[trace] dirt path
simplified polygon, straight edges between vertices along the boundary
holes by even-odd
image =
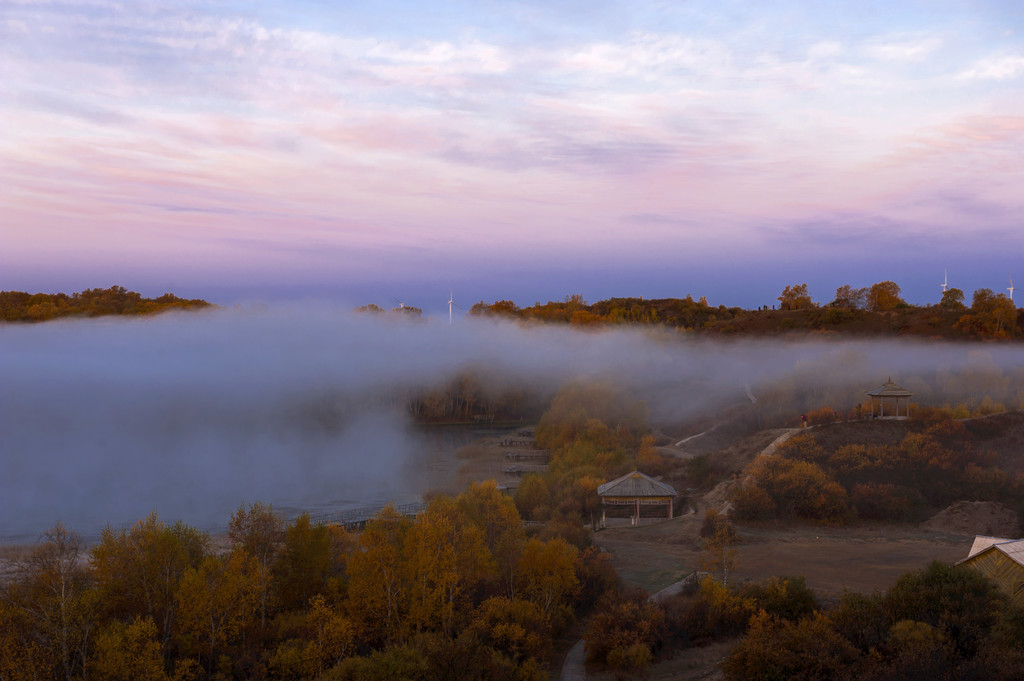
[[[587,677],[585,665],[585,642],[581,639],[570,649],[566,657],[560,672],[560,681],[586,681]]]

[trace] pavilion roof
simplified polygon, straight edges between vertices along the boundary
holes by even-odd
[[[894,383],[890,378],[884,385],[874,390],[867,392],[866,394],[873,397],[909,397],[913,394],[904,388]]]
[[[673,497],[677,495],[675,488],[668,484],[659,481],[635,469],[634,471],[618,478],[600,485],[597,491],[600,497]]]
[[[1024,567],[1024,539],[1010,539],[986,536],[976,536],[968,557],[960,562],[965,562],[965,561],[989,550],[995,550],[1002,553],[1020,565]]]

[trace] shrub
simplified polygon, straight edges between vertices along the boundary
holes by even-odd
[[[745,585],[739,592],[740,597],[753,601],[758,608],[774,616],[794,622],[814,612],[817,608],[816,598],[803,577],[772,577],[762,582]]]
[[[857,657],[857,651],[835,631],[828,618],[820,613],[806,617],[797,622],[782,621],[762,611],[752,618],[747,636],[735,646],[721,666],[727,679],[747,681],[774,681],[784,679],[834,679],[840,676]]]
[[[525,476],[515,492],[514,501],[521,516],[526,519],[537,521],[545,521],[550,517],[552,500],[550,489],[542,476],[534,474]]]
[[[826,406],[807,413],[807,420],[810,425],[816,425],[837,422],[841,420],[841,415],[831,408]]]
[[[998,621],[1005,599],[994,583],[981,574],[968,567],[955,567],[934,561],[930,566],[920,572],[904,574],[888,591],[883,602],[890,621],[913,620],[927,624],[940,630],[960,654],[972,655],[980,640],[985,637]]]
[[[543,541],[559,538],[581,550],[588,548],[592,541],[591,531],[586,528],[578,514],[555,517],[545,525],[537,537]]]
[[[837,605],[828,615],[836,631],[862,652],[866,653],[884,643],[888,634],[888,620],[884,612],[882,597],[877,594],[869,596],[845,590]]]
[[[692,597],[678,596],[686,600],[685,613],[681,619],[682,626],[695,643],[704,643],[721,638],[737,635],[745,631],[748,622],[755,609],[753,602],[736,595],[725,586],[709,577],[704,577],[696,594]]]
[[[624,671],[642,670],[650,662],[652,649],[660,644],[665,635],[664,612],[656,605],[648,601],[646,593],[639,590],[631,590],[624,593],[610,594],[598,605],[585,635],[587,655],[588,660]]]
[[[581,587],[577,600],[580,607],[588,608],[596,604],[605,594],[617,591],[621,585],[621,581],[612,563],[611,555],[592,546],[585,549],[581,555],[577,571],[577,576]]]
[[[753,481],[741,489],[739,497],[755,494],[747,489],[752,484],[762,488],[776,508],[776,514],[783,517],[796,517],[834,522],[841,522],[849,515],[846,490],[826,474],[821,467],[813,463],[789,459],[777,454],[770,457],[762,457],[747,469]],[[766,507],[762,498],[758,495],[751,499],[737,503],[737,510],[745,518],[750,511]]]
[[[765,520],[775,517],[777,510],[776,504],[765,490],[754,484],[746,484],[737,488],[731,499],[737,517],[744,520]]]
[[[821,465],[830,456],[810,434],[804,434],[792,437],[777,446],[775,455],[790,460],[808,462]]]
[[[887,521],[912,521],[920,519],[925,509],[925,500],[917,490],[891,484],[870,483],[855,485],[850,494],[851,504],[860,518],[868,520]]]

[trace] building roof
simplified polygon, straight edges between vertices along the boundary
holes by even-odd
[[[675,497],[678,493],[672,486],[654,479],[638,471],[634,471],[612,481],[607,482],[599,486],[597,491],[599,496],[624,497]]]
[[[1024,567],[1024,539],[1010,539],[978,535],[975,539],[968,557],[958,563],[962,563],[976,556],[991,550],[995,550],[1004,554],[1012,560]]]
[[[908,397],[913,396],[911,392],[893,382],[890,377],[888,381],[882,386],[874,390],[867,392],[866,394],[873,397]]]

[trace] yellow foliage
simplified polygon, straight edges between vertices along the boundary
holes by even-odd
[[[161,644],[158,638],[157,628],[151,617],[135,618],[129,625],[114,619],[96,634],[93,646],[93,654],[90,661],[90,678],[106,681],[135,681],[141,679],[152,681],[171,681],[171,677],[165,672]]]

